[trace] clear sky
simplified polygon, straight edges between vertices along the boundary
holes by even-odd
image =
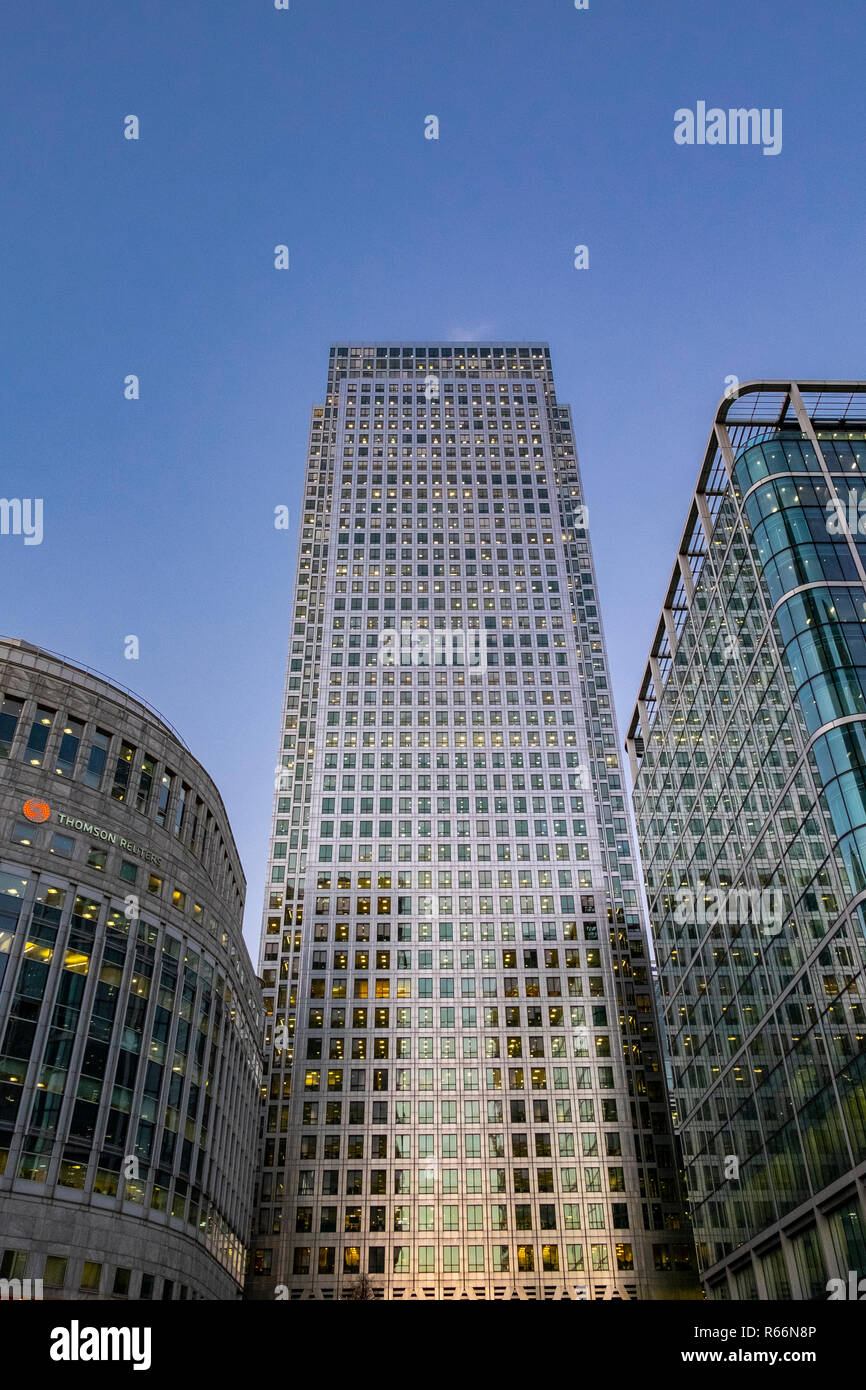
[[[178,728],[222,789],[248,876],[248,943],[256,954],[309,408],[323,398],[332,339],[536,339],[550,342],[559,398],[573,405],[621,731],[630,713],[714,411],[728,377],[865,378],[866,110],[863,73],[866,9],[860,0],[818,5],[805,0],[595,0],[582,12],[569,0],[291,0],[288,12],[265,0],[42,0],[8,8],[2,18],[0,495],[45,500],[42,545],[0,535],[0,629],[86,662],[141,693]],[[766,157],[760,147],[676,145],[674,110],[697,105],[783,109],[783,151]],[[273,508],[291,506],[291,533],[274,530]],[[276,244],[290,246],[290,270],[274,269]],[[124,378],[140,376],[140,400],[124,400]],[[140,140],[124,139],[124,117],[139,117]],[[424,139],[425,116],[439,116],[439,140]],[[589,246],[589,269],[574,269],[575,245]],[[139,660],[123,658],[127,634],[140,638]]]

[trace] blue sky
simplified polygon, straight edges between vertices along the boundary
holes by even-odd
[[[293,0],[285,13],[266,0],[144,0],[133,7],[93,0],[44,0],[2,18],[0,175],[3,203],[0,495],[44,498],[44,543],[0,536],[0,628],[89,664],[138,691],[173,722],[222,788],[248,876],[248,943],[256,950],[294,566],[294,535],[273,529],[273,507],[286,502],[297,521],[310,405],[323,397],[329,344],[333,339],[536,339],[550,342],[559,397],[573,406],[620,722],[627,723],[714,411],[728,377],[864,378],[864,7],[856,0],[821,7],[803,0],[592,0],[584,13],[569,0],[442,0],[435,5],[393,0]],[[783,108],[783,152],[770,158],[754,147],[678,147],[673,138],[675,109],[707,105]],[[275,244],[290,246],[291,270],[273,269]],[[140,376],[141,400],[124,400],[126,374]],[[140,660],[124,660],[124,636],[139,635]],[[573,247],[589,245],[590,269],[574,270]],[[140,140],[123,139],[124,116],[139,116]],[[424,140],[424,116],[439,116],[440,140]]]

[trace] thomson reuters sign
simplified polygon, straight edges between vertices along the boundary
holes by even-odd
[[[147,847],[131,841],[116,831],[107,829],[80,817],[76,817],[62,811],[57,811],[55,823],[62,827],[81,831],[98,839],[113,844],[119,844],[121,848],[156,866],[160,865],[160,858]],[[29,798],[23,805],[22,810],[25,817],[30,821],[37,824],[47,821],[52,814],[51,808],[47,802]]]

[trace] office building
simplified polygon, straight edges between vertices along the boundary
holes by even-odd
[[[680,1204],[647,950],[598,599],[569,409],[556,399],[549,352],[543,344],[370,344],[332,347],[325,397],[312,409],[260,958],[267,1012],[260,1185],[250,1291],[252,1297],[340,1299],[365,1279],[383,1299],[687,1297],[696,1287],[688,1228]]]
[[[626,741],[634,780],[635,810],[663,1000],[664,1024],[699,1259],[706,1288],[713,1298],[826,1299],[830,1280],[866,1269],[863,1184],[866,1161],[864,966],[866,954],[866,574],[864,467],[866,463],[866,384],[768,381],[741,386],[717,411]]]
[[[140,700],[90,670],[19,640],[1,639],[0,644],[0,1278],[3,1297],[173,1299],[236,1299],[242,1289],[250,1221],[260,1079],[261,993],[240,935],[245,881],[218,789],[170,726]]]

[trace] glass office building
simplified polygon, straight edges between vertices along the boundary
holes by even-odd
[[[829,1279],[866,1270],[863,1182],[866,1160],[864,967],[866,920],[866,384],[762,382],[741,387],[717,412],[626,742],[634,781],[635,809],[663,999],[664,1023],[702,1277],[711,1296],[719,1298],[826,1299]]]
[[[19,640],[0,639],[0,1298],[185,1300],[238,1298],[242,1289],[250,1224],[260,1072],[261,993],[240,934],[245,882],[223,803],[215,785],[169,725],[143,702],[95,673]]]
[[[548,349],[540,344],[369,344],[332,347],[325,399],[312,410],[260,959],[268,1015],[260,1181],[250,1291],[252,1297],[340,1298],[366,1277],[374,1295],[388,1299],[678,1297],[695,1293],[694,1257],[680,1202],[647,950],[597,595],[569,409],[556,399]]]

